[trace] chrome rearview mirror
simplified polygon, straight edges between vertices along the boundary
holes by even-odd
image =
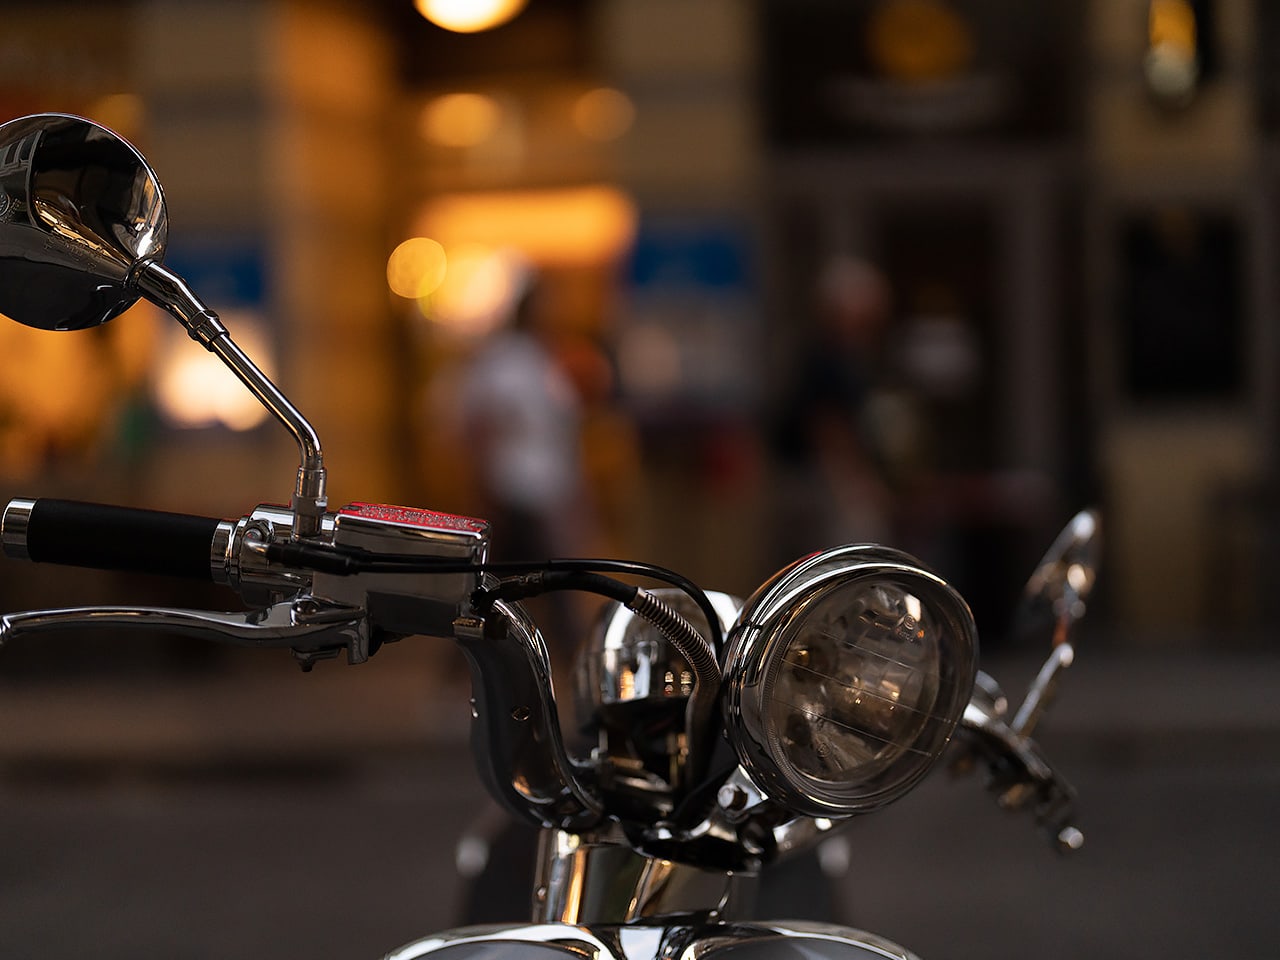
[[[1101,515],[1096,509],[1084,509],[1073,516],[1046,552],[1026,584],[1018,617],[1023,624],[1040,620],[1047,614],[1052,621],[1052,650],[1009,725],[1018,736],[1029,738],[1054,699],[1062,672],[1074,662],[1073,627],[1084,617],[1087,600],[1095,584],[1102,551]]]
[[[196,341],[218,357],[297,440],[302,460],[292,501],[294,537],[317,536],[327,505],[325,470],[318,435],[302,415],[233,341],[219,317],[192,292],[183,280],[161,264],[167,238],[167,216],[161,185],[143,156],[123,138],[93,121],[65,114],[38,114],[0,124],[0,313],[29,326],[50,330],[78,330],[98,325],[117,316],[143,297],[173,315]]]
[[[1095,509],[1085,509],[1077,513],[1064,527],[1037,565],[1024,588],[1020,612],[1022,619],[1033,618],[1046,613],[1065,628],[1083,616],[1086,602],[1096,581],[1102,551],[1101,516]],[[1055,636],[1055,642],[1062,642],[1062,637]]]
[[[124,311],[138,299],[139,291],[130,288],[131,275],[139,263],[162,258],[167,238],[167,216],[161,187],[153,171],[132,146],[103,127],[78,117],[50,114],[22,118],[0,125],[0,312],[24,324],[48,330],[71,330],[97,326]]]

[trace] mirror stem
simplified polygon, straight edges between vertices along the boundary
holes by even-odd
[[[292,502],[293,520],[292,536],[296,539],[317,536],[327,507],[326,476],[320,442],[313,427],[272,382],[232,340],[228,331],[216,314],[200,301],[181,278],[158,262],[142,261],[131,273],[129,281],[146,299],[167,311],[182,323],[192,338],[218,357],[295,438],[299,445],[301,461]]]

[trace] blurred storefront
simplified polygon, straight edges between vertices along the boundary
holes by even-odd
[[[1275,18],[1269,7],[1240,1],[1006,4],[979,0],[815,1],[765,5],[771,175],[772,261],[780,272],[773,312],[803,299],[824,256],[850,251],[880,264],[895,290],[901,331],[929,330],[938,364],[978,366],[944,397],[898,358],[897,385],[908,387],[932,432],[919,470],[927,470],[941,567],[984,580],[971,586],[976,600],[998,604],[1015,584],[1007,560],[1022,562],[1050,519],[1085,501],[1099,502],[1107,514],[1109,612],[1131,636],[1165,642],[1255,626],[1269,595],[1267,537],[1275,428],[1274,205],[1259,110],[1258,24]]]
[[[0,49],[0,114],[58,110],[95,116],[134,140],[156,166],[170,198],[172,259],[236,325],[325,438],[333,502],[360,499],[473,509],[471,453],[452,410],[462,367],[536,275],[558,320],[563,357],[583,395],[585,450],[601,549],[675,566],[700,581],[745,593],[778,563],[773,418],[794,362],[816,331],[815,290],[833,257],[861,259],[884,275],[893,305],[868,404],[898,540],[959,582],[982,616],[997,621],[1054,528],[1079,504],[1098,501],[1108,516],[1107,608],[1135,636],[1257,627],[1272,589],[1264,573],[1277,433],[1274,133],[1278,83],[1255,52],[1280,26],[1270,5],[1240,0],[1057,0],[1035,5],[989,0],[529,0],[505,26],[462,34],[428,23],[408,0],[139,0],[115,3],[10,2]],[[164,337],[166,322],[142,309],[80,340],[0,330],[0,350],[32,359],[0,385],[0,493],[43,492],[227,515],[288,494],[294,448],[274,425],[242,421],[222,407],[189,411],[160,386],[201,382]],[[35,582],[6,561],[6,607]],[[41,380],[63,383],[58,410],[39,400]]]

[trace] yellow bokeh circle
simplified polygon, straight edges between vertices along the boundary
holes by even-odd
[[[392,291],[399,296],[411,299],[418,299],[429,295],[435,291],[444,280],[447,266],[447,260],[444,248],[438,241],[425,237],[414,237],[399,244],[390,255],[387,265],[387,280]]]

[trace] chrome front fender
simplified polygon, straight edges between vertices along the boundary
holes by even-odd
[[[798,922],[773,923],[729,923],[686,926],[634,925],[606,926],[577,926],[564,924],[500,925],[460,928],[416,941],[389,953],[383,960],[417,960],[428,957],[438,960],[552,960],[569,957],[597,960],[818,960],[920,960],[916,956],[897,944],[866,932],[829,924]]]

